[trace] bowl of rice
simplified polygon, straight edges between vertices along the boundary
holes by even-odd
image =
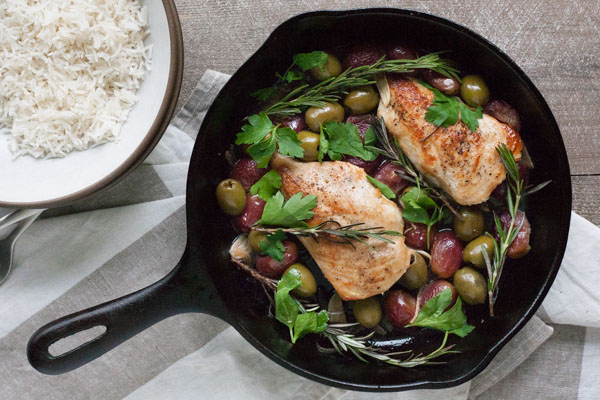
[[[183,72],[183,45],[181,28],[173,0],[11,0],[0,4],[0,153],[0,207],[31,208],[48,208],[68,203],[91,194],[119,180],[141,163],[159,141],[173,114],[179,94]]]

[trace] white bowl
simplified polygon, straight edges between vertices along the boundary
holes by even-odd
[[[64,158],[44,159],[35,159],[29,156],[23,156],[15,159],[8,148],[7,135],[0,135],[0,207],[29,208],[47,208],[67,203],[95,192],[115,182],[133,170],[150,152],[160,139],[172,116],[179,94],[183,70],[183,48],[181,28],[173,0],[141,0],[142,4],[147,5],[150,34],[147,40],[153,47],[151,71],[147,73],[138,93],[139,101],[132,109],[122,129],[119,141],[108,143],[83,151],[74,151]]]

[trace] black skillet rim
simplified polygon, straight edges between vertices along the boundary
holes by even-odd
[[[247,65],[253,63],[268,46],[273,37],[287,25],[302,19],[327,16],[332,17],[372,14],[387,14],[414,17],[433,21],[459,31],[478,41],[497,55],[512,68],[535,98],[544,114],[549,118],[553,133],[559,136],[557,151],[561,153],[555,156],[561,157],[566,169],[566,180],[563,194],[565,202],[570,206],[562,211],[561,218],[565,220],[560,232],[561,244],[556,250],[552,266],[532,306],[528,309],[515,326],[489,350],[477,365],[467,373],[452,379],[441,381],[422,380],[417,382],[388,385],[377,385],[359,384],[325,377],[299,367],[280,357],[253,337],[245,328],[232,318],[226,318],[227,322],[236,328],[244,338],[262,353],[280,365],[304,377],[324,384],[349,390],[366,391],[399,391],[417,389],[430,389],[454,387],[471,379],[481,372],[491,361],[494,357],[516,334],[531,318],[538,309],[549,290],[557,274],[565,251],[570,223],[570,214],[572,199],[570,172],[566,150],[558,125],[547,103],[537,88],[521,68],[504,52],[485,38],[462,25],[444,18],[435,15],[407,9],[389,8],[363,8],[357,9],[330,11],[315,11],[297,15],[283,22],[274,30],[260,47],[236,72],[234,76]],[[221,91],[231,90],[232,78]],[[213,102],[206,115],[210,115],[215,107]],[[205,124],[199,129],[200,135]]]

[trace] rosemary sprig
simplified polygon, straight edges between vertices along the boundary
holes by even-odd
[[[231,261],[235,264],[241,269],[251,275],[251,277],[258,281],[263,287],[263,288],[267,289],[271,291],[275,291],[277,286],[277,280],[271,279],[264,276],[259,273],[256,269],[251,267],[242,260],[235,257],[231,256]]]
[[[317,225],[308,227],[288,228],[266,228],[260,225],[252,228],[254,230],[270,233],[280,231],[298,236],[311,236],[316,242],[320,238],[337,243],[348,244],[354,247],[353,240],[369,246],[367,239],[372,238],[388,243],[395,243],[384,236],[402,236],[402,233],[390,230],[385,230],[381,227],[363,227],[365,223],[358,223],[346,225],[342,225],[338,222],[333,220],[327,220]]]
[[[436,365],[443,364],[445,362],[431,361],[443,355],[459,353],[459,351],[452,350],[455,345],[446,345],[449,333],[446,331],[441,345],[437,349],[426,355],[420,354],[415,355],[411,350],[396,352],[388,352],[368,345],[367,340],[376,332],[372,332],[366,335],[358,337],[345,331],[344,329],[337,328],[331,324],[323,334],[331,343],[336,352],[342,355],[347,352],[350,352],[360,360],[364,362],[368,363],[367,357],[392,365],[405,368],[411,368],[422,365]],[[403,359],[401,355],[408,355]]]
[[[486,250],[482,247],[482,252],[486,265],[488,273],[488,288],[489,308],[490,316],[494,317],[494,312],[493,308],[498,292],[498,286],[502,273],[509,247],[517,236],[525,220],[524,216],[519,225],[516,224],[517,214],[520,203],[524,196],[537,192],[550,183],[549,181],[540,184],[524,192],[524,180],[521,179],[517,165],[512,153],[504,143],[497,146],[496,150],[499,155],[507,174],[507,209],[511,217],[511,221],[507,230],[504,229],[498,216],[494,212],[494,222],[499,238],[499,242],[487,231],[486,235],[493,239],[494,249],[493,260],[490,260]]]
[[[431,184],[427,180],[422,173],[417,170],[409,159],[405,155],[400,147],[396,138],[391,138],[388,132],[383,118],[378,118],[377,124],[374,125],[374,130],[378,141],[381,147],[365,146],[366,149],[377,153],[391,160],[395,164],[403,167],[405,173],[395,172],[400,176],[407,181],[413,183],[420,189],[423,187],[434,197],[442,202],[457,218],[462,219],[445,195]]]
[[[345,324],[328,324],[327,329],[319,334],[329,340],[335,351],[342,355],[349,352],[365,363],[368,357],[385,363],[404,368],[411,368],[422,365],[433,365],[444,364],[444,362],[432,361],[436,358],[449,354],[460,353],[452,349],[455,345],[446,345],[449,333],[445,332],[442,344],[437,349],[426,355],[420,354],[415,355],[411,350],[399,352],[390,352],[383,349],[370,346],[367,341],[374,335],[374,331],[362,336],[357,336],[349,331],[359,323],[349,323]],[[264,277],[243,261],[232,256],[231,259],[239,268],[248,273],[261,284],[272,304],[273,296],[277,288],[277,281]],[[300,299],[296,299],[300,313],[304,314],[312,312],[318,312],[320,308],[319,304],[310,303]],[[401,355],[407,355],[402,360]]]
[[[326,102],[337,102],[343,94],[347,94],[353,88],[374,84],[376,75],[383,73],[399,73],[408,72],[418,69],[431,69],[445,76],[459,79],[458,70],[451,66],[448,61],[441,58],[439,52],[434,52],[413,60],[386,60],[384,56],[374,64],[348,69],[335,77],[331,77],[313,86],[306,84],[300,86],[293,90],[277,102],[268,107],[264,112],[268,115],[279,115],[284,116],[299,113],[310,107],[321,107]]]

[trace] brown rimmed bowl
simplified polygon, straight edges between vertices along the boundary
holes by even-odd
[[[147,7],[150,33],[145,44],[153,46],[152,64],[138,92],[139,100],[132,109],[121,131],[121,135],[119,141],[107,143],[84,151],[75,151],[63,158],[35,159],[29,156],[23,156],[15,159],[8,148],[5,138],[0,138],[0,207],[21,208],[47,208],[66,204],[96,192],[122,179],[143,161],[157,144],[166,129],[175,109],[181,86],[183,71],[183,39],[177,11],[173,0],[146,0],[141,3]]]

